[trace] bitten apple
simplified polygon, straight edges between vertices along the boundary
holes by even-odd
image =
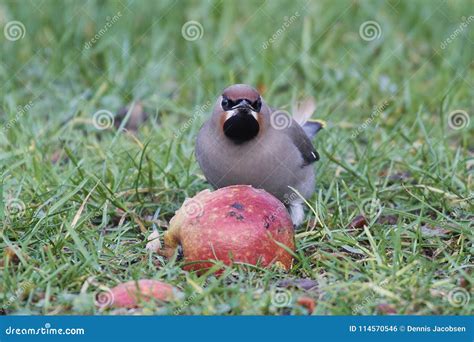
[[[263,190],[244,185],[236,185],[219,189],[213,192],[206,190],[199,193],[191,199],[187,199],[171,220],[169,230],[165,233],[163,254],[171,256],[179,244],[182,248],[187,270],[201,270],[213,266],[212,260],[218,260],[230,265],[235,262],[246,263],[266,267],[274,264],[288,270],[292,267],[293,257],[291,253],[295,249],[293,224],[286,208],[278,199]]]

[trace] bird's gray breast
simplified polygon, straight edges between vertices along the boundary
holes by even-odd
[[[300,187],[304,184],[312,183],[313,170],[310,165],[302,167],[304,162],[300,152],[287,136],[278,132],[269,131],[265,134],[244,143],[238,144],[231,141],[223,135],[215,136],[208,135],[203,127],[204,132],[200,132],[197,143],[196,156],[206,178],[214,187],[218,188],[238,184],[248,184],[258,188],[262,188],[271,193],[282,200],[292,193],[289,186],[296,188],[305,196],[306,190]]]

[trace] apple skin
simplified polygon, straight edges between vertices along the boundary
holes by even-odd
[[[204,270],[211,267],[215,264],[206,260],[219,260],[230,266],[235,262],[264,266],[276,265],[286,270],[292,269],[293,257],[288,251],[294,252],[295,248],[293,224],[286,208],[278,199],[263,190],[246,185],[236,185],[219,189],[215,191],[204,190],[191,199],[187,199],[171,220],[169,230],[165,233],[163,255],[172,256],[178,245],[182,245],[186,270]]]
[[[171,285],[157,280],[146,279],[142,279],[137,281],[130,281],[122,283],[111,289],[109,293],[103,293],[109,296],[109,305],[118,308],[134,308],[138,307],[141,301],[147,302],[150,301],[168,301],[174,298],[178,291]]]

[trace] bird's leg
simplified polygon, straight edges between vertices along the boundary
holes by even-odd
[[[303,222],[304,218],[304,212],[303,205],[302,201],[298,200],[299,201],[294,201],[289,204],[288,208],[293,224],[295,228],[299,226]]]

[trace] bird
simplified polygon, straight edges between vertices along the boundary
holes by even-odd
[[[246,84],[234,84],[224,90],[215,103],[210,118],[204,122],[198,133],[195,146],[196,159],[207,181],[216,189],[232,185],[248,185],[263,189],[276,197],[287,207],[294,226],[298,227],[304,220],[304,199],[309,199],[315,190],[315,175],[313,163],[319,160],[319,155],[313,145],[311,140],[324,125],[321,121],[308,119],[315,107],[310,108],[297,120],[284,111],[271,109],[256,89]]]

